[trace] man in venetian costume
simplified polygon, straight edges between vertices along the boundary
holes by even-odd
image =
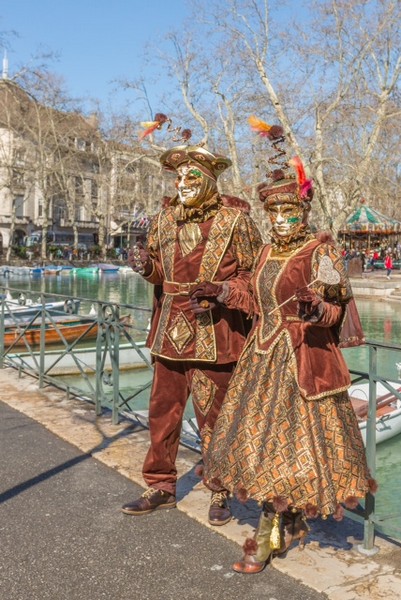
[[[296,157],[271,173],[271,179],[259,186],[259,195],[272,226],[270,243],[263,247],[256,261],[249,287],[245,292],[224,281],[219,296],[228,308],[237,308],[257,318],[233,375],[210,441],[205,459],[205,482],[212,490],[215,485],[229,490],[241,500],[254,499],[262,505],[262,513],[254,538],[245,541],[243,558],[232,566],[235,571],[243,573],[259,573],[275,553],[284,552],[295,539],[304,540],[307,530],[306,517],[342,518],[344,506],[352,508],[376,485],[369,476],[361,434],[347,391],[350,384],[349,372],[339,348],[339,335],[353,295],[341,255],[335,244],[321,242],[309,229],[308,220],[312,197],[312,183],[306,176],[301,161]],[[284,141],[283,130],[276,125],[270,130],[270,139],[276,143]]]
[[[154,362],[154,375],[149,408],[150,446],[143,467],[143,476],[148,488],[140,498],[123,506],[123,513],[138,516],[159,509],[175,507],[177,473],[175,465],[184,410],[188,398],[191,393],[204,452],[226,391],[233,369],[242,349],[249,329],[244,314],[219,303],[217,298],[222,282],[227,281],[238,290],[246,291],[250,277],[250,271],[261,242],[260,234],[250,217],[241,209],[223,205],[217,186],[217,177],[232,164],[229,159],[198,146],[177,146],[163,153],[160,160],[164,168],[175,172],[177,194],[165,208],[154,218],[149,231],[147,247],[129,255],[129,264],[162,292],[157,294],[148,342]],[[208,516],[211,525],[224,525],[231,517],[227,491],[222,488],[213,492]],[[199,312],[193,312],[189,300],[195,287]]]

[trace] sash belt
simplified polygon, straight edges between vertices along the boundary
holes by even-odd
[[[181,283],[177,282],[163,281],[163,292],[168,295],[179,295],[186,296],[190,294],[201,282],[200,281],[194,282],[189,282]],[[222,282],[212,281],[216,284],[221,284]]]

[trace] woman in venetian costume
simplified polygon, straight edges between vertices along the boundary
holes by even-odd
[[[308,228],[308,218],[312,197],[312,182],[306,178],[300,159],[289,160],[294,175],[289,175],[287,170],[279,169],[271,173],[271,181],[259,186],[259,195],[272,226],[271,242],[262,248],[256,262],[248,291],[244,293],[225,283],[218,296],[228,307],[239,309],[257,318],[233,375],[210,442],[205,464],[205,481],[208,486],[228,489],[241,500],[253,499],[262,504],[262,513],[254,538],[245,541],[243,558],[233,565],[233,570],[244,573],[260,572],[275,553],[284,552],[295,538],[303,541],[308,529],[306,519],[315,516],[341,518],[345,507],[354,508],[368,491],[374,491],[375,483],[369,476],[361,434],[347,391],[350,384],[349,372],[339,348],[339,334],[353,295],[341,255],[333,243],[322,243]],[[281,128],[273,126],[270,137],[274,141],[284,141]]]

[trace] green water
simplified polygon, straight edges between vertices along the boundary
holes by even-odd
[[[106,274],[102,273],[86,276],[69,274],[15,279],[0,282],[0,285],[7,285],[30,293],[35,301],[40,292],[87,298],[81,305],[81,313],[88,312],[91,306],[91,300],[101,300],[124,304],[131,304],[139,308],[145,309],[151,307],[152,289],[140,276],[133,273],[123,274],[116,273]],[[401,435],[394,438],[377,446],[377,470],[376,475],[379,485],[379,489],[376,495],[376,510],[379,517],[392,514],[392,518],[379,522],[379,529],[385,533],[401,540],[401,516],[399,502],[401,495]],[[401,303],[373,300],[356,300],[364,330],[367,339],[397,344],[401,343]],[[396,362],[401,362],[401,356],[392,351],[378,351],[378,373],[392,380],[397,379]],[[366,347],[343,350],[349,369],[368,371],[368,352]],[[121,374],[120,389],[125,391],[132,387],[133,375]],[[149,318],[149,312],[144,311],[139,318],[144,332]]]

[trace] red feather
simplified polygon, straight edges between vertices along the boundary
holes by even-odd
[[[295,169],[298,183],[300,188],[300,192],[301,198],[306,199],[311,199],[313,195],[313,180],[307,178],[303,164],[301,160],[297,155],[288,161],[289,165],[290,165]]]
[[[139,134],[139,139],[141,140],[152,133],[157,129],[160,129],[162,125],[166,122],[170,120],[164,113],[157,113],[154,118],[156,120],[148,122],[141,122],[141,126],[147,129]]]
[[[303,164],[301,160],[297,155],[289,160],[289,164],[295,169],[297,176],[297,180],[299,185],[301,186],[305,183],[307,179]]]
[[[160,128],[160,123],[159,121],[156,121],[152,122],[148,122],[145,124],[140,124],[147,127],[144,131],[139,134],[139,139],[141,140],[152,133],[157,129]]]

